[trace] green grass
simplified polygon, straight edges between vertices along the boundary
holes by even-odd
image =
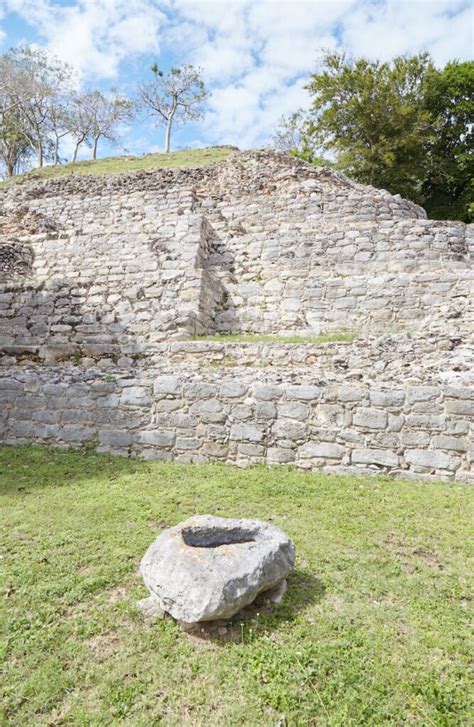
[[[312,336],[290,335],[273,335],[251,334],[218,334],[212,335],[194,336],[192,340],[199,341],[206,341],[226,343],[258,343],[262,342],[266,343],[289,344],[319,344],[335,342],[350,342],[358,337],[358,332],[350,330],[340,330]]]
[[[51,179],[70,174],[84,174],[111,175],[150,169],[206,166],[226,159],[233,150],[231,147],[213,147],[208,148],[178,151],[169,153],[148,154],[143,156],[128,156],[110,157],[93,161],[82,161],[56,166],[47,166],[12,178],[0,183],[0,186],[26,181]]]
[[[149,463],[104,456],[25,447],[0,449],[2,571],[4,575],[3,708],[5,725],[159,725],[232,727],[434,725],[442,727],[472,724],[469,695],[469,535],[473,490],[464,486],[328,476],[301,472],[285,467],[242,470],[218,465],[194,466]],[[274,613],[243,624],[238,641],[197,643],[188,639],[171,619],[145,623],[134,602],[147,594],[136,572],[141,555],[160,531],[196,512],[226,516],[257,517],[281,526],[296,541],[297,561],[286,598]]]

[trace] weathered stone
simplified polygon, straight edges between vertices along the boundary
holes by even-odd
[[[154,383],[154,393],[156,397],[170,395],[176,395],[180,393],[182,386],[177,377],[165,375],[157,378]]]
[[[299,457],[305,458],[326,459],[341,459],[345,452],[345,448],[340,445],[328,442],[321,442],[317,444],[313,443],[308,443],[301,447],[298,452]]]
[[[406,394],[402,391],[396,390],[390,391],[370,391],[370,401],[375,406],[399,408],[404,404]]]
[[[163,532],[148,549],[140,564],[140,571],[146,586],[161,609],[185,624],[230,618],[243,608],[253,602],[259,593],[273,588],[283,581],[294,566],[295,554],[293,543],[282,531],[274,526],[255,520],[232,520],[208,515],[193,517],[182,523]]]
[[[259,442],[263,440],[263,434],[262,430],[252,426],[244,424],[235,424],[231,427],[230,434],[230,439],[244,441],[246,440],[254,442]]]
[[[295,440],[299,440],[304,439],[307,435],[307,428],[304,423],[296,420],[282,418],[277,420],[274,424],[272,430],[275,437],[284,439]]]
[[[353,417],[353,424],[356,426],[372,429],[384,429],[387,425],[387,415],[385,412],[374,409],[366,408],[362,408],[357,410]]]
[[[407,463],[404,452],[424,449],[460,460],[455,479],[474,468],[471,446],[474,397],[474,306],[473,231],[462,223],[426,220],[422,209],[401,198],[353,183],[338,173],[272,152],[238,152],[220,165],[200,169],[152,170],[113,177],[66,176],[56,180],[30,180],[0,189],[0,437],[7,443],[98,444],[100,451],[186,462],[201,462],[216,459],[244,466],[259,462],[297,461],[298,466],[339,472],[386,470],[454,480],[453,470]],[[313,343],[276,341],[190,340],[196,335],[220,332],[311,336],[350,327],[359,332],[354,342]],[[11,261],[9,237],[19,240],[30,261],[28,279]]]
[[[387,450],[365,449],[354,449],[352,453],[352,463],[373,464],[393,468],[397,467],[399,463],[399,458],[395,453]]]
[[[407,463],[414,466],[418,466],[433,469],[439,469],[451,471],[455,471],[460,466],[460,458],[449,455],[438,451],[426,450],[418,450],[407,450],[404,455]]]
[[[137,436],[137,442],[142,444],[165,448],[173,446],[176,438],[175,433],[172,431],[156,430],[140,431]]]
[[[121,403],[127,406],[149,406],[151,403],[151,398],[147,389],[139,386],[133,386],[124,389],[121,395]]]

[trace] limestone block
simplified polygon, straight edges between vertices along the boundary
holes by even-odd
[[[295,450],[281,447],[269,447],[267,451],[267,462],[270,464],[281,464],[293,462],[295,459]]]
[[[220,397],[227,398],[238,398],[242,397],[246,394],[247,390],[247,386],[237,382],[232,381],[228,381],[223,383],[220,387],[219,393]]]
[[[412,404],[415,402],[423,402],[430,401],[434,400],[438,398],[440,394],[440,390],[436,387],[428,386],[418,386],[414,387],[410,387],[407,391],[407,395],[406,398],[407,404]]]
[[[304,439],[307,435],[307,426],[302,422],[296,420],[279,418],[273,425],[272,430],[274,436],[278,439],[287,439],[293,441]]]
[[[230,435],[230,439],[233,440],[242,441],[261,442],[264,437],[263,431],[256,427],[246,424],[235,424],[231,426]]]
[[[112,447],[127,447],[131,445],[133,437],[131,432],[120,430],[99,430],[98,436],[100,445],[104,445]],[[91,429],[90,437],[94,433]]]
[[[405,459],[408,464],[414,466],[418,466],[433,470],[435,469],[446,470],[454,472],[459,466],[461,461],[459,457],[448,455],[441,452],[426,450],[415,449],[413,450],[406,450],[404,454]]]
[[[137,433],[135,440],[138,443],[146,445],[150,445],[155,447],[166,448],[172,447],[174,445],[176,436],[173,431],[155,430],[145,430]]]
[[[305,421],[308,419],[310,411],[309,407],[297,401],[291,401],[289,402],[283,402],[278,405],[278,412],[281,417],[295,419]]]
[[[352,452],[352,462],[356,464],[365,464],[370,465],[372,464],[384,466],[392,468],[398,467],[399,463],[399,457],[393,452],[388,450],[366,449],[354,449]]]
[[[174,376],[165,375],[157,378],[154,383],[154,393],[155,397],[171,395],[175,396],[180,394],[182,386],[178,378]]]
[[[132,386],[124,389],[121,395],[121,404],[127,406],[143,406],[147,407],[150,406],[152,400],[149,392],[147,388],[139,386]]]
[[[305,459],[305,458],[324,459],[341,459],[344,455],[346,451],[344,446],[328,442],[321,442],[319,443],[308,443],[299,448],[298,453],[298,457]]]
[[[387,426],[388,418],[386,412],[381,411],[369,408],[360,408],[355,413],[353,417],[353,422],[354,426],[371,429],[383,429]]]
[[[447,400],[445,404],[446,411],[451,414],[452,414],[470,417],[474,417],[474,400]]]
[[[442,434],[434,436],[431,440],[431,446],[435,449],[452,450],[454,451],[465,452],[467,448],[466,440],[462,437],[455,437]]]
[[[271,401],[277,400],[281,397],[283,393],[282,389],[276,386],[260,385],[255,386],[253,393],[254,398],[258,400]]]
[[[288,386],[286,390],[285,395],[287,399],[293,399],[307,401],[313,401],[318,400],[321,394],[321,388],[316,386],[302,385],[295,385],[293,386]]]
[[[379,407],[388,407],[399,408],[403,406],[405,399],[405,392],[400,390],[383,391],[375,390],[370,390],[370,400],[373,405]]]

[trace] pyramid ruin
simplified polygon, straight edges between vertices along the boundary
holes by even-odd
[[[0,189],[0,440],[8,444],[43,443],[58,446],[87,446],[120,454],[185,462],[286,463],[333,472],[387,472],[396,476],[474,481],[474,225],[428,220],[423,209],[397,195],[354,183],[342,175],[275,152],[235,152],[223,163],[203,168],[153,170],[108,177],[71,175],[48,181],[30,181]],[[282,335],[309,337],[345,329],[358,332],[354,341],[325,343],[282,343]],[[202,336],[231,333],[276,335],[275,342],[208,341]]]

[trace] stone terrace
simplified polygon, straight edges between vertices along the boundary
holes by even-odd
[[[62,446],[92,444],[102,451],[181,461],[216,460],[240,464],[289,462],[330,471],[364,471],[474,481],[474,243],[473,225],[427,220],[423,209],[397,196],[353,183],[340,174],[271,152],[236,153],[223,163],[210,168],[148,171],[114,177],[71,177],[14,186],[0,192],[0,437],[7,443],[39,442]],[[356,328],[360,335],[353,343],[305,344],[215,342],[189,339],[199,333],[310,334]]]

